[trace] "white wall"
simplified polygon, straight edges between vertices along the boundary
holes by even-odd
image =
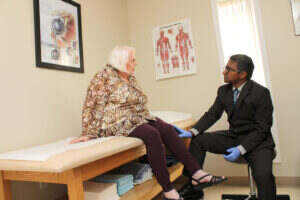
[[[81,116],[82,106],[85,96],[87,87],[91,78],[106,62],[109,51],[117,44],[129,44],[129,34],[127,20],[127,14],[126,1],[120,0],[106,1],[108,0],[77,0],[81,4],[82,14],[82,26],[84,61],[85,73],[76,73],[70,72],[36,68],[35,61],[34,27],[33,12],[33,0],[0,0],[0,25],[1,29],[0,36],[1,73],[0,84],[1,98],[0,109],[1,113],[0,117],[1,127],[0,152],[18,149],[34,145],[52,142],[70,136],[78,136],[81,132]],[[39,190],[39,184],[24,183],[22,184],[13,184],[13,191],[14,199],[53,199],[54,193],[59,191],[63,191],[62,187],[49,186],[47,190]]]

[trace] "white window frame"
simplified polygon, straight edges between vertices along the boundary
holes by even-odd
[[[253,4],[253,12],[255,16],[255,21],[259,37],[260,48],[261,46],[262,59],[265,75],[265,80],[267,88],[270,90],[272,99],[274,99],[272,95],[272,90],[269,66],[267,53],[266,48],[266,43],[264,39],[263,28],[262,24],[261,9],[259,0],[251,0]],[[221,81],[223,85],[223,78],[222,73],[223,71],[223,67],[225,66],[224,59],[223,49],[221,40],[221,36],[219,22],[218,18],[217,5],[216,0],[211,0],[212,15],[215,28],[216,37],[217,45],[219,56],[219,60],[221,75]],[[275,140],[276,146],[277,155],[274,161],[276,163],[280,163],[281,159],[280,158],[280,152],[278,136],[278,130],[277,126],[276,113],[274,109],[273,116],[273,121],[272,132],[274,140]],[[274,100],[273,103],[274,105]]]

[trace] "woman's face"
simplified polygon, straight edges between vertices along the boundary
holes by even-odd
[[[134,51],[131,51],[129,55],[129,58],[126,66],[127,72],[128,73],[131,75],[134,75],[135,69],[136,64],[135,53]]]

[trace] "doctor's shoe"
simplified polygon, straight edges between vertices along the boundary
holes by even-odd
[[[195,190],[195,188],[189,183],[187,184],[185,184],[182,188],[178,190],[179,194],[186,200],[203,200],[204,194],[202,190]]]

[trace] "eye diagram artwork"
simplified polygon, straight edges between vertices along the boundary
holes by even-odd
[[[66,55],[72,57],[71,62],[73,64],[78,64],[79,58],[79,56],[75,54],[77,49],[76,32],[76,27],[74,17],[71,13],[57,11],[52,14],[56,17],[52,19],[51,26],[51,37],[53,41],[53,48],[51,51],[51,58],[55,60],[59,60],[63,58],[60,55],[61,51],[65,51]]]
[[[36,62],[38,67],[52,68],[56,69],[79,72],[83,72],[83,57],[82,46],[81,25],[80,6],[77,2],[62,0],[34,0],[34,1],[36,44]]]

